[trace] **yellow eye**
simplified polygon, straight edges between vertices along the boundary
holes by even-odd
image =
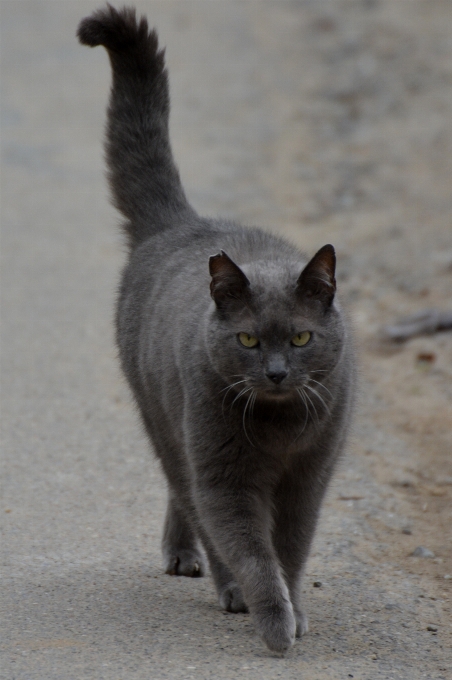
[[[311,337],[311,333],[309,331],[305,331],[296,335],[291,339],[291,343],[296,346],[299,347],[306,345],[309,341]]]
[[[248,348],[252,348],[257,346],[259,341],[258,342],[258,338],[255,337],[243,332],[241,332],[238,336],[240,343],[244,346]]]

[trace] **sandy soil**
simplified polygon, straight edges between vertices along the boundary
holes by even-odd
[[[395,345],[380,341],[380,328],[398,317],[429,307],[452,309],[452,4],[447,0],[339,0],[311,2],[139,2],[139,6],[159,28],[167,52],[172,88],[174,149],[189,196],[199,212],[233,216],[249,224],[261,224],[299,243],[309,254],[328,241],[337,246],[340,292],[355,325],[361,377],[354,433],[327,500],[306,577],[306,596],[312,631],[282,660],[265,652],[246,616],[224,616],[218,608],[210,580],[173,579],[162,574],[159,547],[165,492],[160,470],[150,456],[117,366],[111,322],[115,286],[123,257],[114,211],[107,205],[100,144],[109,79],[107,59],[101,51],[82,50],[73,38],[77,20],[99,4],[91,2],[50,2],[2,2],[3,158],[2,201],[3,243],[2,365],[4,440],[2,505],[4,594],[1,678],[272,678],[452,678],[452,645],[452,333],[445,332]],[[419,545],[431,551],[431,558],[411,555]]]

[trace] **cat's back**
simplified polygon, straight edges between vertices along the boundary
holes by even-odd
[[[258,262],[286,269],[293,263],[302,264],[307,260],[297,248],[284,240],[256,227],[244,227],[232,222],[202,218],[198,218],[188,223],[183,223],[148,239],[132,252],[123,272],[118,300],[117,317],[117,340],[124,369],[132,381],[141,379],[141,366],[148,361],[150,355],[154,356],[154,365],[172,373],[177,359],[175,345],[184,344],[184,338],[197,336],[200,324],[212,302],[210,291],[209,258],[223,250],[240,266]]]
[[[209,257],[223,250],[240,266],[256,262],[280,264],[282,270],[293,262],[301,264],[306,263],[306,257],[292,244],[259,228],[253,227],[244,227],[232,222],[199,218],[197,221],[174,228],[150,238],[133,251],[123,273],[119,299],[119,320],[129,307],[136,313],[141,305],[150,305],[156,309],[162,305],[183,317],[194,307],[209,305],[211,301],[210,292]]]

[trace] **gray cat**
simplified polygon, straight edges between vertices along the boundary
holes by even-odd
[[[106,136],[106,154],[114,202],[123,215],[131,253],[122,278],[117,311],[117,338],[122,365],[137,402],[149,437],[167,477],[169,498],[163,537],[163,559],[167,574],[202,577],[206,569],[201,545],[206,552],[221,606],[229,612],[250,612],[260,635],[271,650],[282,653],[309,628],[299,587],[325,491],[343,446],[350,416],[354,379],[354,363],[350,333],[335,297],[335,251],[330,244],[320,249],[309,262],[293,245],[258,229],[244,228],[228,221],[200,218],[186,199],[172,155],[168,134],[169,96],[163,49],[159,51],[156,33],[128,7],[119,11],[109,6],[82,20],[77,33],[82,44],[104,46],[108,49],[113,75]]]

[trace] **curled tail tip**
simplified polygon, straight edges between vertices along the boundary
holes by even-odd
[[[132,7],[124,7],[118,11],[108,3],[106,7],[98,10],[81,20],[77,30],[77,37],[82,44],[94,47],[102,44],[106,49],[116,52],[126,51],[140,45],[146,45],[147,49],[156,54],[158,46],[157,34],[154,30],[149,31],[147,20],[143,17],[137,21],[136,10]]]

